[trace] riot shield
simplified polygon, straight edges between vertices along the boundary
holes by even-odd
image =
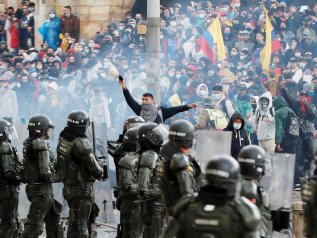
[[[271,168],[271,172],[268,176],[269,187],[268,192],[270,197],[271,205],[271,210],[276,211],[283,208],[283,209],[290,210],[292,206],[292,194],[294,177],[295,161],[295,154],[272,153],[271,158],[271,162],[272,166]]]
[[[207,163],[214,155],[221,154],[231,154],[231,144],[232,132],[224,131],[202,130],[198,130],[196,136],[194,143],[193,151],[193,155],[194,155],[196,159],[200,164],[203,172]]]
[[[100,160],[101,160],[104,167],[104,174],[110,175],[110,171],[109,158],[107,148],[107,126],[105,122],[100,122],[98,123],[94,122],[90,128],[88,135],[88,137],[92,144],[95,156]],[[103,176],[108,178],[103,181],[97,181],[94,186],[95,192],[94,190],[95,196],[95,201],[98,206],[100,210],[100,216],[96,219],[100,222],[114,222],[114,216],[112,200],[112,192],[110,184],[110,180],[109,176]],[[111,166],[113,171],[114,167],[115,166]]]

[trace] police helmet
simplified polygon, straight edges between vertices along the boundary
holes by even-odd
[[[0,121],[0,141],[8,140],[11,141],[14,139],[17,139],[18,137],[15,127],[8,121],[3,119],[1,120]]]
[[[53,129],[55,127],[49,117],[43,114],[38,114],[40,115],[36,115],[30,118],[27,129],[28,129],[31,137],[36,136],[42,136],[44,131],[45,132],[49,130],[49,129]]]
[[[125,121],[123,130],[127,130],[127,129],[135,127],[139,127],[145,123],[145,121],[142,117],[138,116],[130,116],[132,117],[128,117]]]
[[[185,148],[191,148],[193,143],[195,129],[191,122],[190,122],[186,120],[180,119],[171,124],[169,131],[169,140],[173,146],[177,147],[178,148],[184,147]]]
[[[124,135],[123,140],[124,143],[131,143],[136,144],[138,142],[138,138],[139,128],[136,127],[128,129]]]
[[[153,122],[146,122],[139,128],[138,139],[139,142],[143,142],[147,140],[150,142],[154,145],[160,145],[164,143],[167,138],[167,131],[160,123],[159,125]]]
[[[265,175],[265,161],[267,157],[265,152],[264,149],[259,146],[255,145],[249,145],[242,148],[238,156],[238,161],[240,165],[241,171],[241,175],[245,177],[251,178],[255,177],[256,178],[260,178]]]
[[[240,167],[238,162],[231,156],[223,154],[224,155],[217,155],[212,158],[207,164],[205,172],[205,176],[209,186],[216,189],[224,190],[229,197],[235,196],[238,190],[238,186],[240,178]]]
[[[81,110],[74,110],[76,111],[72,111],[68,116],[67,122],[67,126],[74,128],[84,128],[89,125],[89,117],[87,113],[85,111]]]

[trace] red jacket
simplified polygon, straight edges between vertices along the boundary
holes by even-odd
[[[19,30],[17,26],[15,25],[17,24],[12,24],[10,28],[10,37],[11,35],[10,46],[12,48],[19,48]]]

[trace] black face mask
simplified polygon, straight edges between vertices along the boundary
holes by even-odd
[[[187,76],[191,77],[193,74],[193,72],[186,72]]]
[[[254,71],[248,71],[248,76],[251,77],[255,77],[256,75]]]
[[[104,44],[107,45],[111,45],[113,43],[109,40],[104,40]]]
[[[16,72],[20,73],[21,71],[22,73],[23,68],[18,67],[17,69],[16,67]]]

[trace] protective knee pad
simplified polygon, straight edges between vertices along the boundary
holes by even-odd
[[[43,225],[41,224],[30,224],[26,223],[24,227],[24,232],[23,230],[22,238],[37,238],[42,234],[43,230]]]
[[[16,238],[18,233],[18,225],[15,223],[3,223],[1,224],[0,225],[0,237]]]
[[[77,237],[81,238],[85,238],[89,237],[89,233],[88,228],[89,224],[89,220],[91,213],[92,207],[92,203],[90,200],[86,199],[81,199],[80,201],[76,201],[77,204],[72,204],[71,208],[70,209],[69,218],[71,231],[70,232],[72,233],[76,231],[77,235]]]
[[[51,225],[47,225],[46,228],[47,238],[64,238],[64,232],[62,223],[58,223],[60,224]]]

